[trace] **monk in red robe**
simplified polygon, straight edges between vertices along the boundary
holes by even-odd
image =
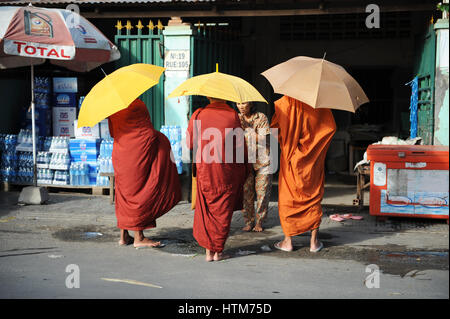
[[[272,119],[271,128],[277,128],[279,144],[281,150],[279,180],[279,210],[280,222],[285,236],[284,240],[275,244],[275,248],[287,251],[293,251],[291,237],[311,230],[310,252],[319,252],[324,245],[318,241],[318,230],[321,222],[322,212],[321,203],[324,193],[325,157],[332,138],[336,130],[336,125],[331,110],[323,108],[315,109],[308,105],[288,96],[284,96],[275,102],[275,113]]]
[[[112,156],[115,178],[115,208],[117,220],[117,225],[121,230],[119,245],[128,245],[134,242],[134,247],[138,248],[155,247],[162,247],[161,243],[144,237],[143,230],[156,227],[156,219],[166,213],[176,205],[181,198],[181,187],[175,163],[171,159],[171,146],[169,140],[161,133],[154,129],[146,106],[143,101],[136,99],[129,107],[114,114],[108,118],[110,134],[114,139]],[[135,232],[134,238],[127,232],[131,230]]]
[[[233,212],[242,209],[243,201],[243,186],[249,170],[244,137],[237,112],[222,100],[209,98],[210,104],[195,111],[189,122],[186,134],[187,147],[194,150],[197,182],[197,190],[193,229],[193,234],[199,245],[206,248],[206,261],[216,261],[231,257],[222,253],[228,236]],[[242,134],[231,135],[233,130]]]

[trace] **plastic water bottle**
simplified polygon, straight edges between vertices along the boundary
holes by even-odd
[[[105,142],[105,138],[104,140],[103,138],[100,144],[100,156],[103,156],[105,153],[105,144],[106,146]]]
[[[178,125],[176,127],[177,137],[177,141],[181,141],[182,137],[181,127]]]

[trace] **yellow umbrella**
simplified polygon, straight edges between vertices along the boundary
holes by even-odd
[[[216,67],[216,72],[195,76],[183,82],[169,94],[168,98],[190,95],[199,95],[208,97],[212,97],[229,101],[241,103],[246,102],[258,101],[267,103],[263,96],[248,82],[236,76],[218,72]]]
[[[274,89],[274,92],[286,95],[301,101],[309,105],[314,108],[329,108],[349,111],[354,112],[362,104],[370,102],[363,90],[353,77],[342,67],[323,59],[299,56],[274,66],[260,74],[266,77]]]
[[[93,126],[102,120],[115,113],[128,107],[133,101],[150,88],[158,83],[161,76],[165,69],[162,67],[149,64],[139,63],[123,67],[113,72],[96,84],[86,96],[81,106],[78,121],[78,127]]]

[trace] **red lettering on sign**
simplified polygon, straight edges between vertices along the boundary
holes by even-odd
[[[65,56],[64,53],[64,49],[61,49],[61,57],[66,58],[70,58],[70,56]]]
[[[32,46],[27,46],[24,48],[24,52],[28,54],[33,55],[36,53],[36,48]]]
[[[22,53],[33,56],[34,55],[38,55],[45,58],[49,58],[54,57],[58,58],[71,59],[71,56],[64,53],[65,49],[61,48],[62,49],[56,48],[39,47],[29,44],[26,43],[28,42],[14,41],[13,42],[17,47],[17,53],[20,54]]]
[[[17,48],[19,54],[21,51],[21,46],[27,43],[25,42],[21,42],[15,41],[12,43],[17,44],[18,47]]]
[[[39,47],[37,48],[40,52],[40,55],[43,56],[44,56],[44,51],[48,49],[44,47]]]
[[[52,49],[48,52],[47,56],[50,57],[52,55],[57,56],[55,57],[59,57],[59,56],[56,50],[54,49]]]

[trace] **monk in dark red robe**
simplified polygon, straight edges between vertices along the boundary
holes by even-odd
[[[136,99],[129,107],[114,114],[108,118],[110,134],[114,139],[112,157],[115,179],[115,208],[117,220],[117,225],[121,230],[120,245],[127,245],[133,243],[136,248],[153,247],[160,247],[161,243],[149,239],[144,236],[143,230],[156,227],[156,219],[166,213],[176,205],[181,198],[181,187],[175,163],[171,160],[172,156],[170,143],[166,136],[154,129],[146,106],[143,101]],[[128,230],[136,232],[134,238],[129,235]]]
[[[210,104],[195,111],[189,122],[186,134],[187,145],[190,150],[194,148],[197,183],[197,190],[193,229],[193,234],[199,245],[206,248],[206,261],[216,261],[230,257],[223,254],[224,246],[228,236],[233,212],[242,209],[243,201],[243,186],[249,170],[244,138],[237,112],[227,105],[225,101],[209,98]],[[240,129],[242,134],[237,134],[233,138],[231,134],[234,129]]]

